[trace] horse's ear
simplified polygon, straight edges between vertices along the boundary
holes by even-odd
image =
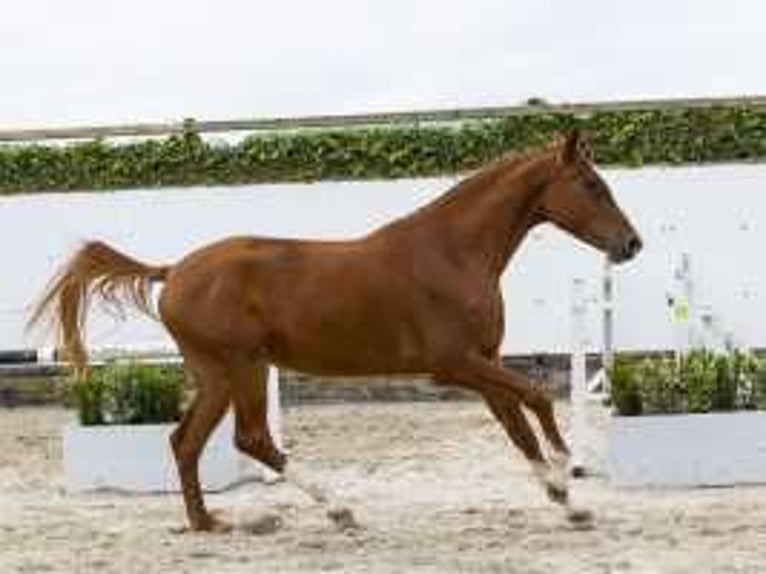
[[[559,162],[563,164],[574,162],[579,159],[583,159],[589,162],[593,160],[592,138],[592,134],[588,132],[584,133],[576,128],[565,136],[558,135],[554,137],[553,142],[554,147],[558,152]]]
[[[562,163],[570,163],[575,161],[579,156],[582,137],[579,130],[575,129],[568,134],[567,135],[560,149],[561,149],[560,156]]]
[[[595,153],[593,147],[593,142],[594,140],[593,133],[589,131],[585,131],[580,133],[578,149],[579,156],[589,162],[594,162]]]

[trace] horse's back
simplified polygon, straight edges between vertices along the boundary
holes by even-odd
[[[271,331],[289,329],[288,323],[303,323],[318,315],[342,314],[342,307],[348,307],[353,296],[363,305],[362,299],[370,299],[381,274],[374,248],[361,241],[313,241],[258,237],[231,237],[203,247],[188,255],[170,269],[160,300],[160,315],[171,332],[180,328],[198,331],[199,335],[225,337],[227,331],[236,335],[237,331],[250,329],[249,336],[258,335],[254,326]]]

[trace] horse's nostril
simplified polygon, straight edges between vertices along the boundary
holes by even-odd
[[[626,247],[626,251],[629,256],[632,256],[636,254],[642,249],[642,245],[641,239],[636,236],[632,236],[628,241]]]

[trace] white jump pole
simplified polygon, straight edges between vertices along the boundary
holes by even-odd
[[[280,451],[284,451],[284,445],[282,431],[279,379],[278,367],[273,366],[269,366],[268,370],[267,387],[267,424],[269,432],[275,445]]]
[[[674,281],[674,287],[671,301],[671,311],[675,334],[675,351],[676,361],[680,361],[681,357],[691,349],[695,342],[695,336],[693,323],[696,313],[694,306],[694,291],[692,275],[691,258],[690,253],[682,252],[678,263],[673,275]]]
[[[603,349],[602,347],[603,395],[608,399],[611,395],[611,382],[609,376],[614,360],[614,298],[612,264],[609,256],[605,256],[604,260],[602,290],[602,340]]]
[[[586,312],[585,283],[583,279],[577,278],[573,280],[571,294],[571,356],[570,379],[571,423],[571,472],[573,476],[577,477],[585,475],[585,469],[586,399],[587,392],[586,369],[586,349],[585,316]]]

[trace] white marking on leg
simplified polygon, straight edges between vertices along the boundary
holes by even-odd
[[[550,455],[551,469],[551,476],[553,481],[556,485],[566,489],[568,484],[569,476],[569,470],[570,458],[567,454],[559,452],[554,452]]]
[[[549,485],[550,481],[550,476],[551,472],[550,467],[547,462],[536,461],[531,463],[532,472],[537,479],[544,488],[547,489]]]
[[[556,469],[561,469],[565,473],[567,472],[570,461],[570,456],[564,452],[554,451],[550,456],[551,465]]]

